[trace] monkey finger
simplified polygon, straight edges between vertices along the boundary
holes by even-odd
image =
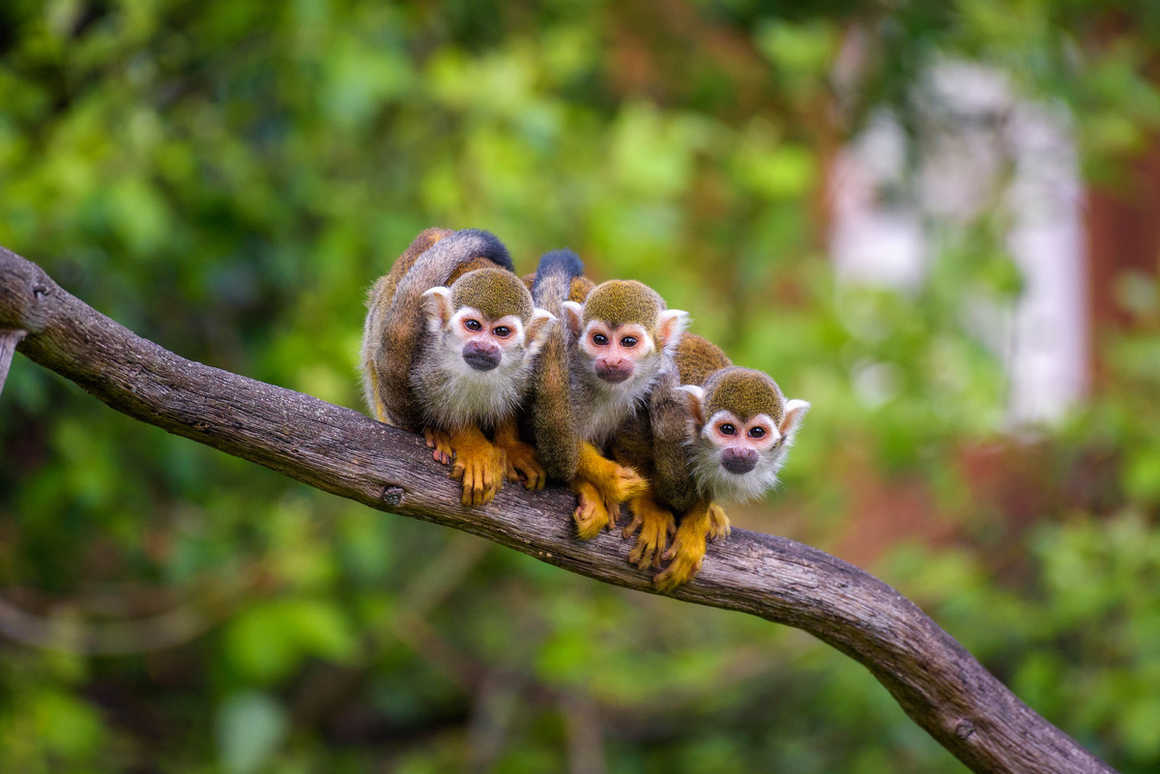
[[[637,532],[643,525],[643,520],[640,515],[633,511],[633,517],[630,521],[624,528],[622,532],[622,537],[628,538]]]
[[[707,535],[708,540],[712,541],[727,538],[731,532],[731,526],[728,517],[723,508],[713,502],[708,509],[709,525]]]
[[[527,459],[522,462],[520,472],[526,489],[531,490],[538,490],[543,488],[546,476],[546,474],[542,467],[532,459]]]
[[[629,555],[629,562],[641,569],[646,569],[653,559],[651,546],[643,540],[636,543]]]
[[[669,566],[654,577],[654,583],[661,591],[670,591],[688,581],[693,575],[691,564],[682,555],[673,561]]]
[[[676,587],[679,583],[676,579],[675,566],[671,566],[654,575],[654,585],[661,591],[667,592]]]
[[[608,517],[603,505],[599,499],[586,496],[582,494],[580,498],[580,503],[574,513],[574,518],[577,523],[578,535],[581,539],[588,540],[598,535],[607,522]]]
[[[473,472],[472,487],[471,494],[473,506],[478,506],[483,504],[489,499],[487,495],[489,488],[489,484],[485,478],[487,470],[486,466],[473,466]]]
[[[610,531],[614,529],[617,525],[617,521],[620,514],[620,502],[613,500],[604,500],[604,506],[608,517],[607,526]]]
[[[503,476],[493,477],[491,483],[486,485],[481,489],[479,505],[484,505],[491,501],[502,488],[504,481]]]

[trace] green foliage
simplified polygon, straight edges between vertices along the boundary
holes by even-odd
[[[651,284],[742,364],[768,370],[788,393],[815,405],[769,507],[736,510],[737,523],[839,549],[860,524],[869,486],[927,486],[926,525],[954,542],[896,547],[874,569],[924,607],[1035,708],[1124,772],[1154,771],[1159,763],[1160,434],[1160,296],[1153,276],[1122,277],[1119,302],[1137,323],[1132,333],[1097,343],[1110,385],[1038,449],[1049,493],[1038,511],[1009,520],[964,477],[961,451],[990,443],[1003,424],[1005,373],[967,322],[978,299],[1005,311],[1022,290],[997,211],[939,236],[939,253],[923,286],[907,294],[836,282],[816,214],[833,145],[886,106],[914,133],[917,76],[939,57],[958,56],[1002,67],[1025,93],[1071,107],[1085,170],[1097,181],[1120,181],[1124,163],[1160,126],[1160,94],[1145,68],[1160,39],[1155,3],[971,0],[942,4],[676,2],[663,17],[646,4],[375,3],[356,0],[299,0],[289,3],[15,1],[0,7],[0,243],[41,263],[69,292],[181,355],[358,407],[356,366],[365,290],[422,227],[487,227],[505,240],[523,270],[548,248],[574,247],[597,277],[633,276]],[[31,644],[6,641],[0,669],[0,771],[451,771],[477,765],[510,772],[561,770],[595,732],[610,771],[952,772],[963,768],[919,729],[858,664],[801,634],[759,621],[605,587],[439,529],[369,511],[118,415],[74,386],[18,357],[0,401],[0,597],[46,624]],[[872,46],[864,79],[836,122],[834,65],[856,20]],[[73,656],[54,648],[87,632],[108,643],[123,625],[160,648]],[[1089,33],[1110,16],[1116,36]]]

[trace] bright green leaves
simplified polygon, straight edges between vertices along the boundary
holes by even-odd
[[[321,599],[292,598],[254,604],[229,624],[224,637],[224,649],[229,664],[244,681],[264,685],[283,679],[301,666],[303,660],[311,657],[340,662],[354,655],[357,645],[356,636],[345,616],[333,603]]]

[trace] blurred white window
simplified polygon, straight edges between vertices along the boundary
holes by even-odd
[[[886,110],[874,116],[860,134],[838,154],[830,173],[831,226],[829,247],[838,274],[849,282],[880,283],[904,291],[920,287],[940,235],[965,226],[987,211],[1000,211],[1008,224],[1006,246],[1022,277],[1025,289],[1012,308],[1000,309],[983,297],[970,304],[969,325],[1004,361],[1010,380],[1009,423],[1014,426],[1058,421],[1086,390],[1088,317],[1086,312],[1084,241],[1081,207],[1082,190],[1070,118],[1065,108],[1019,97],[1003,73],[975,64],[945,59],[934,66],[912,94],[918,117],[912,140],[914,164],[907,165],[908,141],[896,117]]]

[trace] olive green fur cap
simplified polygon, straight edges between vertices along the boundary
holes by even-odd
[[[779,426],[784,416],[784,400],[780,389],[773,379],[761,371],[734,366],[719,370],[708,378],[703,387],[705,395],[705,416],[710,417],[718,411],[727,410],[743,421],[763,413]]]
[[[484,268],[465,273],[451,285],[452,306],[457,309],[466,306],[477,309],[493,321],[508,315],[517,315],[526,325],[531,317],[533,309],[532,296],[524,284],[514,273],[498,268]]]
[[[596,286],[589,294],[584,304],[583,321],[586,324],[592,320],[601,320],[613,326],[617,326],[627,323],[639,323],[651,329],[655,327],[660,312],[667,308],[660,295],[647,285],[634,280],[611,280]]]

